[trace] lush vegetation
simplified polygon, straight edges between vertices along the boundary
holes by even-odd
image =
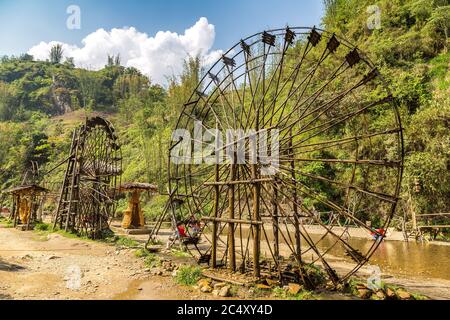
[[[123,147],[125,169],[122,181],[140,181],[158,183],[162,191],[166,191],[167,149],[171,133],[183,105],[188,99],[203,71],[198,58],[187,58],[183,74],[171,78],[166,88],[154,84],[136,69],[121,67],[119,56],[110,56],[105,51],[105,67],[98,71],[75,68],[72,59],[62,60],[62,47],[54,47],[49,54],[49,61],[34,61],[32,56],[2,57],[0,65],[0,190],[18,183],[33,160],[44,172],[66,157],[70,143],[71,129],[90,114],[101,114],[111,119],[118,130]],[[448,34],[450,26],[450,7],[447,0],[381,0],[376,3],[381,10],[381,29],[368,30],[366,22],[370,15],[365,9],[374,3],[368,0],[327,0],[323,24],[326,29],[342,34],[364,51],[368,52],[390,84],[399,103],[405,130],[406,155],[403,197],[409,200],[407,208],[422,212],[444,212],[450,210],[450,79],[449,66],[450,58]],[[147,202],[144,210],[149,217],[155,216],[164,205],[164,195]],[[304,169],[311,173],[333,176],[330,166],[318,167],[314,164]],[[328,188],[323,183],[313,186],[323,194],[332,198],[336,196],[336,190]],[[380,127],[386,124],[382,113],[370,120]],[[54,183],[61,179],[62,172],[54,172],[51,179]],[[123,198],[118,209],[123,209],[127,204]]]
[[[450,110],[450,54],[449,50],[450,6],[448,0],[411,0],[377,1],[380,11],[381,29],[369,30],[366,22],[372,13],[367,13],[366,9],[374,3],[371,1],[341,0],[326,1],[327,11],[323,21],[327,29],[346,34],[347,38],[363,50],[371,53],[371,57],[388,80],[400,105],[405,135],[405,172],[403,190],[403,199],[412,199],[407,203],[420,213],[447,212],[450,208],[450,136],[449,132]]]

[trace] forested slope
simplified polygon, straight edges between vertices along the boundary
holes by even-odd
[[[71,129],[92,113],[101,114],[111,119],[119,132],[123,148],[125,173],[122,180],[152,182],[158,184],[165,191],[166,175],[167,148],[171,133],[184,102],[188,99],[203,71],[198,58],[187,59],[183,74],[171,78],[166,88],[154,84],[137,70],[120,66],[120,57],[110,57],[105,51],[105,68],[97,72],[75,68],[70,58],[65,62],[55,49],[46,62],[36,61],[29,55],[1,58],[0,70],[0,188],[4,189],[19,182],[31,161],[37,161],[44,172],[66,157],[70,143]],[[371,14],[366,8],[374,3],[368,0],[328,0],[326,4],[326,11],[323,18],[323,27],[344,37],[369,54],[389,83],[400,106],[405,134],[405,172],[402,195],[406,199],[412,199],[407,205],[422,213],[450,211],[450,59],[448,34],[450,25],[450,6],[447,0],[379,1],[381,28],[371,30],[366,26]],[[155,203],[148,205],[160,207],[163,199],[158,197]],[[57,172],[52,179],[56,182],[60,176]],[[382,123],[382,118],[373,120]]]

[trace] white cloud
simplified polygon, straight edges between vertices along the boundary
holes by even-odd
[[[42,42],[27,51],[38,60],[47,60],[51,47],[58,43],[63,45],[64,57],[73,57],[77,67],[86,68],[96,70],[103,68],[106,63],[108,54],[113,55],[120,54],[122,66],[134,67],[150,77],[152,81],[161,84],[165,84],[167,76],[181,73],[183,60],[189,55],[193,56],[200,54],[206,64],[210,64],[220,57],[223,51],[212,51],[215,38],[215,27],[208,22],[207,18],[202,17],[191,27],[182,34],[168,31],[159,31],[151,38],[145,33],[140,32],[133,27],[119,29],[115,28],[110,31],[99,29],[85,37],[82,41],[82,47],[56,41]]]

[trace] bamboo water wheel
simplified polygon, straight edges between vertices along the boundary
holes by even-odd
[[[175,214],[178,221],[201,221],[202,235],[200,242],[186,247],[197,260],[214,268],[226,268],[233,271],[250,272],[258,278],[264,273],[304,282],[305,269],[311,266],[320,266],[335,284],[346,280],[367,262],[385,237],[385,233],[376,230],[388,228],[398,202],[403,166],[403,142],[401,121],[393,96],[379,71],[364,53],[353,45],[331,33],[315,28],[298,27],[267,31],[245,38],[231,48],[206,72],[184,107],[178,121],[170,150],[169,179],[171,199],[183,199]],[[377,234],[376,241],[361,246],[353,234],[354,228]],[[321,217],[320,211],[331,212],[339,218],[339,225],[330,224]],[[342,259],[351,267],[339,268]]]
[[[64,179],[61,189],[59,201],[54,221],[54,227],[58,226],[62,229],[86,235],[91,238],[101,237],[103,231],[108,229],[110,221],[115,213],[117,192],[122,172],[122,158],[120,145],[114,128],[110,122],[100,117],[95,117],[86,120],[85,124],[76,129],[73,134],[72,142]]]

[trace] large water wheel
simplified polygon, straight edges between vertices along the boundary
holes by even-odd
[[[109,228],[110,220],[113,216],[116,206],[116,195],[122,171],[122,162],[121,149],[114,128],[110,122],[100,117],[86,119],[86,123],[74,131],[70,154],[67,164],[66,171],[54,222],[54,226],[58,226],[67,231],[73,231],[94,238],[100,237],[103,231]]]
[[[259,33],[242,40],[225,53],[202,78],[180,115],[173,138],[169,169],[171,198],[183,203],[176,214],[178,220],[187,225],[202,220],[202,241],[187,247],[197,259],[214,267],[226,266],[230,270],[251,271],[259,278],[262,271],[301,281],[308,266],[320,266],[334,283],[345,280],[367,262],[382,241],[396,208],[402,175],[403,153],[402,127],[394,99],[380,73],[367,56],[354,46],[333,34],[314,28],[286,28]],[[356,240],[355,234],[362,231],[375,237],[373,242]],[[229,129],[236,139],[225,140]],[[251,158],[255,148],[254,141],[258,141],[256,157]],[[213,161],[222,158],[219,151],[224,151],[225,161]]]

